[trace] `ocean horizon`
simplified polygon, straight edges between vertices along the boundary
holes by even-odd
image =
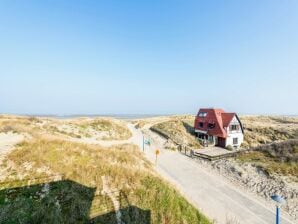
[[[125,120],[134,119],[138,119],[154,117],[165,116],[171,116],[176,114],[61,114],[63,115],[59,114],[16,114],[18,115],[25,116],[44,117],[48,117],[61,119],[65,119],[83,117],[89,117],[93,118],[98,117],[107,117],[121,119],[127,119]]]

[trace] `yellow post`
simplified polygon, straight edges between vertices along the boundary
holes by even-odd
[[[161,150],[157,149],[155,151],[156,158],[155,163],[156,166],[157,164],[157,158],[160,153],[160,151]]]

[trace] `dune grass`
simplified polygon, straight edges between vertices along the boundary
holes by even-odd
[[[63,181],[58,182],[48,180],[49,188],[48,193],[43,193],[47,185],[20,182],[19,186],[14,185],[10,187],[6,185],[0,192],[0,213],[4,221],[13,221],[10,223],[30,223],[33,217],[40,217],[36,220],[45,220],[49,223],[55,223],[60,220],[74,220],[74,223],[85,223],[90,221],[92,216],[92,223],[115,223],[115,215],[111,205],[107,200],[106,196],[101,193],[102,187],[101,177],[106,176],[111,180],[112,186],[125,194],[130,205],[142,211],[150,211],[150,223],[211,223],[190,204],[168,183],[155,174],[150,163],[145,160],[136,146],[126,144],[115,147],[106,148],[58,140],[46,139],[37,139],[19,144],[16,149],[7,156],[7,162],[1,165],[1,169],[7,169],[7,175],[4,181],[10,181],[22,179],[31,179],[49,176],[63,176]],[[132,212],[131,208],[127,210],[123,206],[123,221],[128,220],[132,223],[148,223],[148,220],[142,220],[141,212]],[[76,195],[86,195],[85,199]],[[48,210],[46,206],[50,207],[50,213]],[[79,204],[79,199],[84,201]],[[64,187],[70,191],[66,192]]]
[[[176,143],[179,144],[183,144],[193,148],[201,148],[201,144],[197,141],[194,132],[193,124],[191,126],[189,120],[182,119],[175,117],[173,117],[173,119],[153,125],[151,128],[152,131],[156,131],[159,133],[161,133],[168,138],[172,140]]]
[[[102,140],[124,140],[129,139],[132,135],[132,134],[128,129],[122,122],[114,120],[115,119],[96,119],[85,123],[79,124],[79,127],[85,130],[88,128],[92,128],[93,130],[101,132],[104,131],[109,133],[109,135],[103,137]]]
[[[251,147],[255,147],[259,145],[266,144],[277,141],[282,141],[290,139],[294,139],[298,138],[298,118],[294,117],[269,116],[241,116],[240,118],[244,127],[244,141],[243,146],[248,148]]]
[[[251,151],[238,155],[237,159],[242,162],[246,162],[254,164],[260,167],[271,175],[275,174],[292,177],[296,181],[298,181],[298,140],[289,140],[280,143],[276,143],[269,145],[260,146]]]
[[[39,123],[40,121],[39,119],[31,117],[27,117],[9,116],[4,116],[0,118],[0,132],[7,133],[7,132],[22,133],[20,132],[25,133],[25,132],[29,133],[29,132],[33,135],[37,134],[38,131],[40,131],[38,127],[35,124]]]
[[[126,140],[130,138],[132,134],[126,126],[125,122],[111,118],[96,118],[92,119],[86,118],[78,118],[66,120],[62,120],[51,118],[25,117],[27,116],[6,116],[2,115],[0,118],[0,132],[5,133],[9,132],[20,133],[26,133],[36,138],[39,138],[44,135],[48,136],[50,135],[62,138],[72,137],[73,138],[95,138],[98,140]]]
[[[85,137],[88,138],[92,138],[96,137],[97,140],[125,140],[129,139],[132,135],[129,130],[123,122],[110,118],[98,118],[94,119],[80,119],[63,122],[60,121],[60,125],[52,124],[48,126],[49,130],[53,131],[55,133],[59,133],[63,135],[68,136],[75,138],[81,138]]]

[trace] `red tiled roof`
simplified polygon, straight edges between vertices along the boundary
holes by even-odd
[[[228,126],[233,118],[236,114],[234,113],[222,113],[223,126],[226,127]]]
[[[234,113],[226,113],[224,110],[220,109],[200,109],[197,116],[196,115],[195,124],[195,129],[207,132],[208,135],[211,135],[225,138],[227,137],[227,133],[226,129],[228,126],[230,122],[236,114]],[[206,117],[199,117],[199,114],[203,112],[207,113]],[[213,124],[216,125],[212,129],[208,127],[209,124]],[[201,121],[203,124],[203,128],[200,127],[199,124]]]

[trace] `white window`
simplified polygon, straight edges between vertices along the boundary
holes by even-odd
[[[232,131],[238,130],[238,125],[231,125],[230,127]]]
[[[238,138],[233,138],[233,144],[236,145],[238,144]]]
[[[207,116],[207,112],[200,112],[199,115],[199,117],[206,117]]]

